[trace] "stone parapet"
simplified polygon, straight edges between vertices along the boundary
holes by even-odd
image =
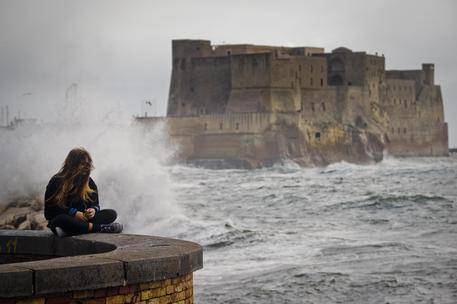
[[[150,236],[119,234],[93,234],[64,238],[58,238],[47,232],[39,231],[22,231],[0,230],[0,254],[2,263],[0,267],[0,303],[83,303],[188,303],[193,303],[192,272],[202,268],[202,248],[197,244],[186,241]]]

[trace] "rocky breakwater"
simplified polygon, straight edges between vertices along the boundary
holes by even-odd
[[[20,197],[22,198],[11,199],[7,202],[0,202],[0,229],[9,229],[32,230],[41,230],[46,229],[47,222],[44,216],[43,207],[44,209],[43,200],[38,197]]]

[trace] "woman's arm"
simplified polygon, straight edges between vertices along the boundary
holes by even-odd
[[[61,207],[56,204],[48,200],[53,197],[56,193],[58,189],[59,184],[56,178],[54,176],[49,182],[46,188],[44,200],[45,204],[44,212],[46,220],[50,220],[58,215],[63,214],[68,214],[74,216],[74,214],[70,214],[71,212],[70,208],[65,207]]]
[[[93,180],[91,179],[93,178],[89,178],[89,187],[94,191],[90,196],[92,200],[87,203],[87,207],[90,208],[92,208],[96,210],[96,212],[100,211],[99,201],[98,190],[97,186]]]

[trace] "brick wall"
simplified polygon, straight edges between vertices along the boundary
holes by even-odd
[[[0,299],[0,304],[94,304],[121,304],[128,303],[151,304],[189,304],[193,303],[193,275],[191,273],[172,279],[165,280],[118,287],[114,287],[92,290],[76,291],[62,294],[48,295],[39,297],[27,298]]]

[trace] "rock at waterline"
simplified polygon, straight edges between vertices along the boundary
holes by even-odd
[[[43,213],[43,201],[38,198],[32,198],[22,198],[13,200],[8,203],[0,203],[0,229],[9,229],[32,230],[42,230],[46,229],[47,222]]]

